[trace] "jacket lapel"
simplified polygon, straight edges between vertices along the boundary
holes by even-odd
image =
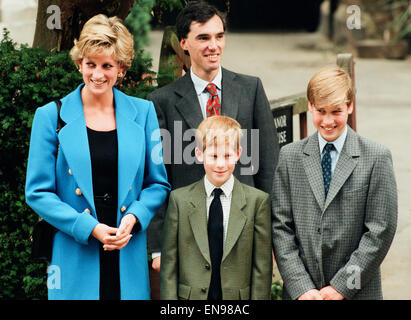
[[[307,144],[305,146],[303,151],[304,155],[303,161],[303,165],[309,184],[318,204],[322,211],[323,211],[325,199],[325,195],[323,177],[321,165],[321,158],[319,149],[318,134],[317,132],[308,138]]]
[[[82,193],[95,213],[94,199],[92,181],[92,173],[90,152],[81,96],[80,94],[83,83],[72,93],[62,99],[61,118],[66,124],[59,132],[60,147],[63,152],[75,180]],[[141,163],[144,163],[145,134],[143,128],[135,122],[137,111],[135,107],[130,103],[125,95],[117,89],[113,88],[114,95],[118,145],[118,205],[123,203],[129,191]]]
[[[222,263],[229,254],[233,248],[239,237],[244,227],[247,220],[245,213],[241,210],[246,206],[245,194],[241,185],[235,177],[234,187],[233,187],[228,226],[227,235],[224,246],[222,261]]]
[[[190,203],[193,207],[188,216],[195,240],[202,254],[207,261],[207,262],[211,263],[209,249],[207,225],[207,218],[205,194],[204,179],[202,179],[196,183],[190,191],[191,198]],[[245,194],[241,185],[235,177],[235,180],[232,195],[229,220],[228,224],[227,237],[225,241],[222,262],[224,261],[231,251],[238,239],[242,231],[247,220],[246,216],[242,210],[246,205]]]
[[[140,165],[145,163],[145,133],[142,127],[136,123],[137,110],[134,105],[131,104],[125,94],[114,88],[113,89],[114,95],[117,132],[118,146],[118,203],[120,207],[126,198],[127,195],[139,169],[141,169],[141,174],[144,174],[144,166]]]
[[[191,210],[188,217],[197,245],[206,261],[211,264],[211,259],[210,259],[208,238],[207,225],[207,216],[206,207],[204,179],[202,179],[196,183],[190,191],[191,200],[189,201],[192,206]]]
[[[234,80],[236,76],[235,74],[223,68],[222,69],[222,114],[230,117],[234,119],[237,118],[239,103],[240,96],[243,90],[237,86]]]
[[[93,191],[92,184],[92,177],[90,153],[82,102],[80,92],[82,85],[80,85],[76,90],[62,99],[62,105],[60,113],[60,117],[66,124],[60,131],[58,135],[60,146],[60,151],[62,151],[73,174],[75,180],[82,193],[87,201],[93,209],[92,212],[95,212]]]
[[[183,119],[186,121],[190,128],[196,129],[200,123],[203,119],[203,117],[197,95],[192,81],[189,72],[188,72],[176,83],[177,87],[175,90],[176,94],[182,98],[176,103],[176,108],[180,113]]]
[[[325,203],[324,212],[338,193],[341,188],[356,166],[358,162],[359,152],[358,142],[354,133],[351,128],[348,127],[347,137],[337,163],[333,176],[331,180],[330,187]]]

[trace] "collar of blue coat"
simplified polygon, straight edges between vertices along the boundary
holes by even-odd
[[[85,84],[81,83],[77,88],[62,99],[62,105],[60,113],[61,118],[66,124],[76,119],[81,116],[84,116],[82,99],[81,98],[81,91]],[[114,104],[116,109],[116,118],[118,113],[120,113],[124,116],[133,120],[137,117],[137,109],[128,107],[126,106],[132,106],[127,99],[127,95],[126,95],[117,89],[113,87]]]
[[[146,101],[131,97],[114,88],[113,89],[115,104],[115,109],[118,145],[118,203],[122,205],[137,174],[144,175],[144,138],[145,132],[143,127],[138,123],[137,119],[140,113],[136,109],[144,105],[139,103]],[[66,124],[59,133],[60,148],[64,155],[76,181],[83,194],[95,212],[93,191],[92,184],[91,161],[86,127],[81,96],[81,90],[84,84],[80,84],[74,92],[72,92],[62,99],[62,104],[60,116]]]

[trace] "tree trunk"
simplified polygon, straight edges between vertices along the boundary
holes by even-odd
[[[54,47],[58,47],[57,46],[60,30],[55,30],[57,29],[52,30],[47,27],[47,20],[49,15],[47,13],[47,8],[51,5],[57,5],[58,0],[39,0],[38,3],[36,23],[36,26],[33,43],[33,47],[43,47],[49,50]]]
[[[97,14],[101,13],[110,17],[117,16],[124,20],[127,16],[135,0],[74,0],[70,1],[64,0],[38,0],[38,8],[35,35],[33,43],[33,47],[43,47],[49,50],[57,46],[57,51],[72,49],[74,39],[78,38],[83,26],[89,19]],[[60,11],[60,16],[57,11],[52,10],[47,13],[47,9],[52,5],[57,5]],[[60,22],[61,29],[59,29],[58,22]]]

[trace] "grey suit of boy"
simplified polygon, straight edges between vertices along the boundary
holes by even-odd
[[[382,299],[380,266],[389,249],[395,233],[397,221],[397,189],[393,169],[391,153],[387,148],[363,138],[348,127],[347,137],[334,172],[327,197],[325,196],[318,139],[317,133],[305,139],[285,146],[281,150],[273,185],[272,226],[274,252],[277,263],[284,282],[284,299],[296,299],[305,292],[311,289],[320,289],[330,284],[347,299]]]

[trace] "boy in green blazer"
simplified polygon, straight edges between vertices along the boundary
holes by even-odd
[[[224,116],[212,116],[201,122],[196,133],[196,147],[195,152],[197,160],[203,163],[206,174],[204,178],[190,185],[171,192],[165,221],[162,251],[162,266],[160,274],[160,299],[222,300],[269,299],[272,279],[272,263],[270,201],[268,194],[239,182],[232,174],[242,152],[240,141],[242,134],[240,125],[234,119]]]

